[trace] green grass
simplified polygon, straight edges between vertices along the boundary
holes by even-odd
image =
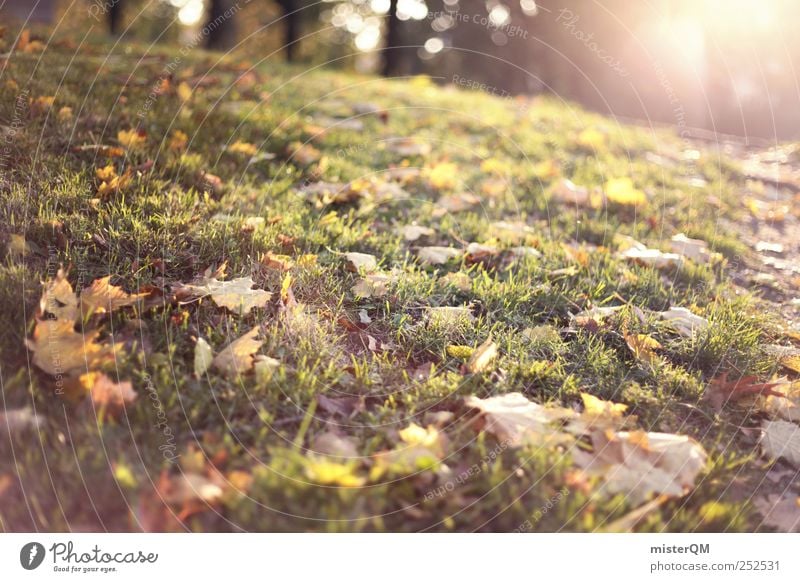
[[[688,496],[666,502],[636,526],[643,531],[750,531],[761,523],[746,500],[764,472],[750,441],[740,438],[739,421],[716,415],[701,398],[706,382],[724,371],[768,375],[774,367],[758,346],[774,341],[775,325],[752,296],[733,290],[727,261],[748,254],[734,234],[714,227],[720,217],[737,219],[742,176],[710,157],[658,166],[645,158],[649,151],[669,158],[682,144],[667,132],[645,132],[542,97],[521,104],[472,92],[444,90],[423,81],[395,81],[261,64],[235,84],[245,65],[200,52],[182,58],[171,89],[146,106],[151,89],[175,54],[140,47],[92,45],[75,59],[66,46],[10,59],[0,81],[0,119],[12,120],[16,95],[56,97],[50,112],[24,115],[23,128],[10,146],[11,185],[2,190],[0,238],[23,234],[30,248],[23,260],[9,251],[0,269],[0,371],[5,408],[32,406],[45,421],[41,429],[0,437],[0,478],[10,478],[0,497],[0,528],[7,530],[186,528],[194,530],[360,531],[475,530],[591,531],[606,528],[635,508],[622,497],[597,499],[590,488],[570,487],[573,468],[565,451],[530,447],[505,450],[487,462],[495,441],[466,424],[462,397],[520,391],[534,401],[577,405],[580,391],[627,404],[645,429],[690,434],[710,453],[709,467]],[[96,416],[89,402],[70,403],[53,394],[52,381],[32,365],[23,340],[31,334],[42,282],[60,265],[68,266],[75,289],[108,274],[129,292],[150,285],[167,291],[163,303],[143,310],[127,309],[103,319],[103,329],[127,346],[108,373],[132,381],[140,397],[119,419]],[[456,418],[443,429],[450,443],[446,464],[456,473],[477,464],[477,473],[450,493],[425,497],[440,485],[435,470],[369,480],[362,488],[339,488],[312,482],[304,448],[333,424],[355,439],[364,458],[395,445],[397,431],[412,421],[422,425],[436,411],[452,411]],[[469,211],[434,217],[439,191],[422,178],[404,185],[411,199],[324,205],[306,201],[298,189],[305,180],[341,182],[380,176],[403,158],[384,147],[388,138],[410,136],[433,145],[431,154],[408,157],[410,166],[430,167],[445,160],[459,165],[452,191],[480,193],[483,205]],[[539,249],[542,257],[469,265],[458,260],[437,268],[419,265],[397,227],[415,222],[437,231],[425,244],[461,247],[463,242],[489,242],[498,236],[490,225],[499,220],[522,221],[533,229],[526,243]],[[153,484],[163,475],[208,471],[208,466],[253,477],[246,495],[228,490],[214,510],[195,513],[181,522],[148,521],[154,501]],[[217,350],[258,323],[267,337],[261,352],[282,362],[272,379],[193,378],[194,338],[202,336]],[[169,301],[169,288],[226,261],[230,276],[252,275],[259,287],[275,292],[277,298],[244,318],[228,314],[207,300],[184,305]],[[703,238],[727,260],[665,272],[621,262],[614,251],[614,234],[626,234],[657,248],[678,231]],[[137,126],[143,107],[147,144],[127,157],[110,161],[120,171],[154,161],[122,191],[99,197],[94,171],[109,162],[72,146],[98,143],[114,145],[118,131]],[[557,201],[552,192],[563,176],[590,188],[629,175],[650,200],[641,208],[608,207],[576,210]],[[316,254],[317,264],[293,269],[295,297],[317,317],[302,325],[282,324],[277,297],[283,276],[259,262],[267,254]],[[349,250],[375,254],[382,268],[403,273],[384,298],[357,299],[350,291],[358,276],[345,270],[340,254]],[[360,116],[364,130],[333,129],[313,142],[325,161],[304,166],[286,155],[293,143],[309,141],[320,118],[352,114],[353,103],[371,102],[389,114]],[[638,321],[631,308],[659,310],[689,305],[712,324],[694,340],[683,339],[656,320]],[[491,334],[501,353],[492,371],[466,376],[447,346],[481,344]],[[653,335],[663,346],[664,362],[651,369],[632,358],[621,329]],[[592,306],[628,305],[597,330],[570,328],[570,315]],[[428,307],[471,305],[474,323],[438,326],[424,317]],[[163,459],[151,381],[177,444],[178,465]],[[362,403],[346,421],[316,406],[319,395],[351,394]],[[364,334],[341,326],[339,320],[357,321],[360,309],[370,314],[369,334],[392,348],[375,354],[363,346]],[[492,197],[481,192],[488,175],[479,168],[489,157],[503,162],[503,190]],[[223,149],[235,141],[251,142],[276,158],[250,164]],[[606,134],[606,143],[594,151],[577,145],[579,133],[591,126]],[[191,139],[183,157],[165,146],[175,128]],[[551,159],[561,164],[559,177],[538,178],[534,165]],[[181,79],[192,85],[207,80],[184,105],[173,89]],[[205,170],[222,178],[221,191],[204,191],[199,174]],[[523,329],[550,325],[562,332],[530,341]],[[465,273],[469,283],[461,289],[438,282],[447,273]],[[265,226],[252,232],[241,227],[252,216],[264,217]],[[435,366],[430,378],[414,373],[426,363]],[[686,178],[703,176],[710,186],[697,188]],[[59,120],[58,111],[71,106],[73,117]],[[564,490],[551,510],[540,509]],[[369,474],[359,461],[353,471]]]

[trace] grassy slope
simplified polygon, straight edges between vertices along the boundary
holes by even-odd
[[[149,137],[144,148],[115,163],[119,171],[154,159],[155,166],[121,192],[98,198],[94,171],[107,160],[69,150],[74,144],[115,143],[118,130],[134,127],[152,85],[177,55],[156,53],[140,59],[145,48],[84,47],[73,60],[72,47],[62,46],[39,54],[14,56],[0,82],[0,119],[14,119],[14,97],[27,86],[30,97],[56,96],[51,112],[28,116],[13,145],[14,183],[0,207],[0,235],[23,234],[32,249],[23,261],[9,253],[0,267],[2,382],[6,408],[31,405],[47,419],[42,429],[0,441],[0,477],[9,477],[0,508],[3,529],[138,528],[161,470],[178,471],[163,459],[155,409],[143,388],[150,377],[175,434],[182,468],[191,471],[211,459],[227,473],[236,469],[254,476],[248,497],[227,495],[218,510],[189,517],[185,526],[196,529],[295,530],[511,530],[519,527],[569,482],[571,467],[561,453],[531,447],[504,451],[496,462],[484,462],[494,442],[456,422],[446,429],[453,453],[446,462],[456,474],[478,462],[482,469],[453,492],[424,501],[435,482],[429,473],[406,479],[379,479],[358,490],[310,484],[304,458],[291,443],[309,443],[333,421],[356,440],[362,456],[393,446],[397,430],[435,410],[462,413],[461,396],[521,391],[534,401],[577,404],[580,390],[628,404],[645,429],[693,434],[711,454],[709,467],[694,492],[653,512],[637,527],[642,530],[748,530],[760,523],[743,500],[764,473],[751,445],[738,437],[735,426],[755,421],[718,418],[700,398],[705,382],[725,370],[767,374],[774,365],[757,347],[770,340],[769,323],[750,297],[728,284],[728,272],[744,252],[733,237],[714,228],[718,216],[735,216],[741,178],[731,164],[704,154],[697,162],[681,158],[682,143],[669,135],[631,128],[545,98],[525,103],[406,82],[262,65],[236,85],[236,64],[201,54],[182,57],[175,75],[193,85],[206,74],[206,81],[183,107],[173,88],[155,100],[143,126]],[[266,252],[319,255],[317,265],[293,270],[296,299],[321,315],[306,328],[279,326],[276,301],[244,318],[227,315],[208,301],[182,306],[169,303],[139,312],[121,310],[105,323],[128,348],[110,371],[132,380],[141,397],[120,420],[97,419],[90,405],[67,403],[53,395],[49,379],[31,366],[23,341],[30,334],[42,280],[54,274],[57,264],[71,265],[70,279],[76,289],[110,273],[127,290],[188,280],[226,260],[230,275],[251,274],[263,289],[278,291],[282,274],[258,264]],[[403,160],[384,145],[393,136],[414,136],[433,145],[430,155],[409,157],[410,165],[428,167],[445,160],[458,165],[454,191],[470,190],[484,198],[478,210],[433,217],[438,191],[425,179],[409,181],[410,202],[316,205],[299,196],[296,186],[310,176],[341,183],[364,177],[382,180],[384,169]],[[543,256],[501,265],[419,267],[396,228],[415,221],[437,230],[430,244],[452,245],[493,240],[492,221],[521,220],[536,230],[528,240]],[[272,380],[193,379],[194,337],[203,336],[217,349],[261,321],[268,338],[262,351],[283,363]],[[565,329],[570,314],[593,305],[623,304],[653,309],[685,305],[711,320],[710,330],[691,342],[652,321],[641,323],[629,309],[597,332],[581,329],[531,342],[521,330],[544,323]],[[705,238],[728,262],[663,272],[623,263],[614,257],[614,233],[627,234],[656,247],[678,231]],[[644,208],[577,210],[551,198],[558,177],[538,177],[537,162],[557,160],[561,174],[581,184],[598,185],[612,177],[631,176],[651,200]],[[606,526],[632,509],[622,497],[598,502],[578,486],[534,523],[534,530],[592,530]],[[385,298],[358,300],[349,292],[357,276],[343,269],[341,251],[365,251],[405,273]],[[364,114],[364,131],[332,130],[312,140],[325,159],[306,168],[285,156],[290,144],[312,138],[322,117],[352,114],[352,103],[370,102],[388,111],[388,119]],[[447,345],[479,345],[490,333],[501,349],[495,372],[464,376]],[[663,344],[666,363],[650,368],[634,361],[619,333],[622,327],[652,334]],[[346,421],[320,409],[303,424],[304,413],[319,394],[363,395],[364,406]],[[471,304],[476,323],[451,327],[425,324],[424,307]],[[336,324],[342,318],[357,322],[361,308],[373,319],[366,332],[395,349],[374,354],[363,347],[364,335]],[[239,139],[278,156],[249,166],[222,148]],[[487,195],[482,160],[502,161],[499,176],[509,187]],[[173,128],[189,134],[188,154],[178,157],[164,145]],[[606,134],[605,144],[596,149],[578,146],[577,135],[590,126]],[[471,280],[465,291],[436,283],[441,274],[465,271]],[[205,170],[222,177],[220,192],[203,192],[197,174]],[[265,217],[266,225],[252,233],[240,227],[251,216]],[[431,361],[436,365],[432,377],[416,377],[413,371]],[[72,107],[73,119],[58,120],[61,106]],[[700,176],[712,185],[702,189],[689,181]],[[235,218],[228,222],[211,219],[222,212]],[[668,161],[653,164],[653,152]]]

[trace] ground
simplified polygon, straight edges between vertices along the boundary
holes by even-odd
[[[628,126],[549,97],[506,99],[439,86],[425,78],[390,80],[137,46],[55,43],[15,51],[0,74],[0,116],[4,138],[0,237],[6,248],[0,272],[0,359],[4,412],[0,451],[0,523],[4,530],[393,531],[769,531],[778,526],[764,518],[763,499],[799,493],[792,461],[770,459],[758,444],[769,413],[767,381],[794,374],[790,358],[798,342],[796,187],[789,177],[799,155],[790,147],[760,149],[681,138],[669,130]],[[640,487],[656,475],[655,461],[627,488],[579,459],[600,453],[599,434],[613,445],[636,433],[635,454],[650,455],[657,441],[640,431],[682,435],[702,461],[686,482]],[[731,382],[750,375],[759,394],[717,402],[708,397],[725,373]],[[485,397],[523,396],[521,418],[486,411]],[[687,330],[659,315],[673,307],[686,308],[701,321]],[[588,415],[593,397],[602,431],[580,432],[572,415]],[[700,241],[656,260],[641,247],[671,252],[678,233]],[[233,291],[220,283],[246,277]],[[110,275],[112,288],[92,283]]]

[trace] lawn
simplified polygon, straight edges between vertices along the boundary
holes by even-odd
[[[797,293],[797,279],[752,282],[758,255],[747,237],[752,220],[778,220],[754,201],[759,189],[737,160],[664,129],[628,126],[551,97],[506,98],[441,86],[426,77],[392,80],[136,45],[53,43],[17,48],[0,73],[2,264],[0,268],[0,375],[4,408],[0,436],[0,529],[7,531],[770,531],[784,527],[768,509],[797,495],[798,433],[796,427],[798,336],[780,306]]]

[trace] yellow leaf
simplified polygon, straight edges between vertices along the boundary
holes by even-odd
[[[80,301],[82,313],[84,317],[90,313],[102,313],[111,312],[122,307],[133,305],[140,299],[148,296],[148,293],[133,294],[129,294],[123,291],[121,287],[109,285],[111,277],[107,276],[96,280],[87,288],[83,289],[80,295]]]
[[[261,289],[252,289],[255,283],[251,277],[242,277],[227,281],[220,281],[215,277],[201,279],[197,284],[188,284],[181,287],[180,291],[196,298],[209,297],[219,306],[236,313],[248,314],[254,308],[258,307],[263,308],[271,297],[271,293]]]
[[[457,179],[459,172],[459,168],[455,163],[449,162],[443,162],[434,166],[428,170],[427,175],[429,181],[432,186],[437,189],[454,189],[458,183]]]
[[[216,356],[213,361],[213,365],[226,376],[230,378],[234,378],[251,370],[254,363],[254,356],[264,343],[263,340],[257,340],[256,337],[261,330],[256,326],[244,335],[233,341]]]
[[[133,129],[131,130],[120,130],[117,134],[117,139],[121,145],[129,149],[135,149],[145,143],[146,139],[145,135],[137,130]]]
[[[647,200],[644,192],[635,188],[633,182],[630,178],[624,177],[612,179],[606,182],[604,189],[607,198],[610,202],[622,205],[629,205],[634,206],[646,204]]]
[[[58,377],[69,374],[78,370],[87,370],[112,357],[121,347],[121,343],[115,348],[110,345],[99,344],[95,341],[100,332],[79,333],[74,330],[74,322],[70,320],[37,320],[32,339],[26,340],[26,344],[33,353],[33,363],[42,370],[51,375]]]
[[[191,99],[193,92],[190,86],[185,82],[181,82],[177,88],[177,94],[180,100],[185,103]]]
[[[253,144],[240,141],[237,141],[227,147],[227,151],[232,154],[239,154],[249,156],[255,156],[258,152],[258,148]]]
[[[624,337],[628,347],[636,359],[652,365],[656,364],[660,359],[654,350],[662,348],[661,344],[653,338],[645,334],[631,334],[625,333]]]

